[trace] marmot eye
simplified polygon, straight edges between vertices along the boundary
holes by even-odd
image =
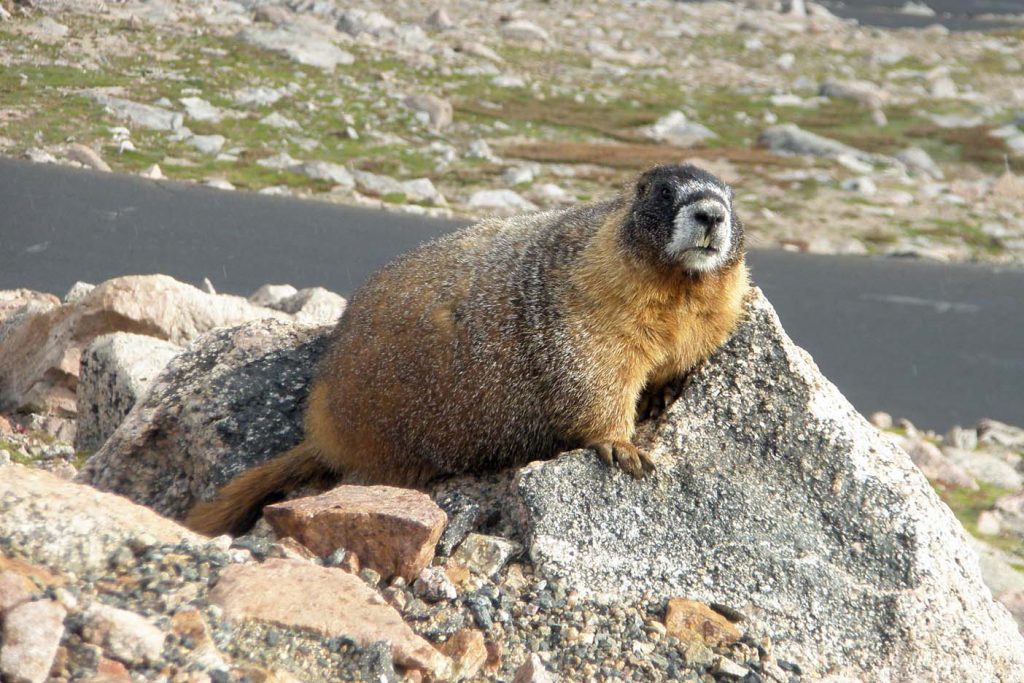
[[[665,185],[661,187],[660,192],[660,198],[662,199],[669,200],[674,199],[674,192],[670,186]]]

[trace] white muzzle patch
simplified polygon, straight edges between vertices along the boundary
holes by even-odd
[[[667,255],[683,264],[688,270],[702,272],[713,270],[725,262],[731,246],[731,216],[728,206],[721,200],[714,198],[705,198],[693,203],[683,206],[678,212],[673,222],[673,235],[666,248]]]

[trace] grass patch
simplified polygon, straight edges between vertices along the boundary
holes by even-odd
[[[660,163],[677,163],[684,159],[696,156],[727,160],[736,164],[782,167],[803,166],[802,161],[796,158],[776,155],[762,149],[708,147],[704,148],[683,148],[660,144],[629,144],[570,142],[546,142],[544,143],[515,144],[502,147],[501,152],[508,156],[539,162],[596,164],[619,169],[638,170]]]
[[[1008,534],[993,536],[980,533],[978,529],[978,519],[981,513],[992,509],[996,500],[1001,497],[1013,493],[1012,490],[980,482],[977,492],[964,488],[945,488],[938,485],[934,487],[939,496],[950,508],[966,530],[972,535],[995,547],[1021,557],[1023,548],[1019,538]]]

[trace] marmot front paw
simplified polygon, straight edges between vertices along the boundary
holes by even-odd
[[[658,418],[665,413],[668,409],[681,395],[690,382],[691,372],[671,379],[664,383],[648,387],[643,390],[637,405],[637,421],[641,421]]]
[[[595,443],[589,445],[608,466],[616,466],[638,479],[642,478],[645,474],[654,471],[655,467],[649,455],[639,449],[631,443],[623,441],[611,441]]]

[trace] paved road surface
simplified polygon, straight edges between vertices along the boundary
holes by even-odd
[[[77,280],[96,282],[121,274],[162,272],[195,284],[208,276],[219,291],[246,294],[266,282],[287,282],[300,287],[320,285],[347,295],[372,271],[396,254],[453,227],[452,223],[306,201],[268,197],[0,159],[0,288],[25,287],[62,294]],[[1024,425],[1024,270],[942,265],[915,261],[802,255],[766,251],[750,254],[754,277],[774,303],[790,335],[811,352],[821,367],[863,413],[882,409],[938,430],[990,416]]]

